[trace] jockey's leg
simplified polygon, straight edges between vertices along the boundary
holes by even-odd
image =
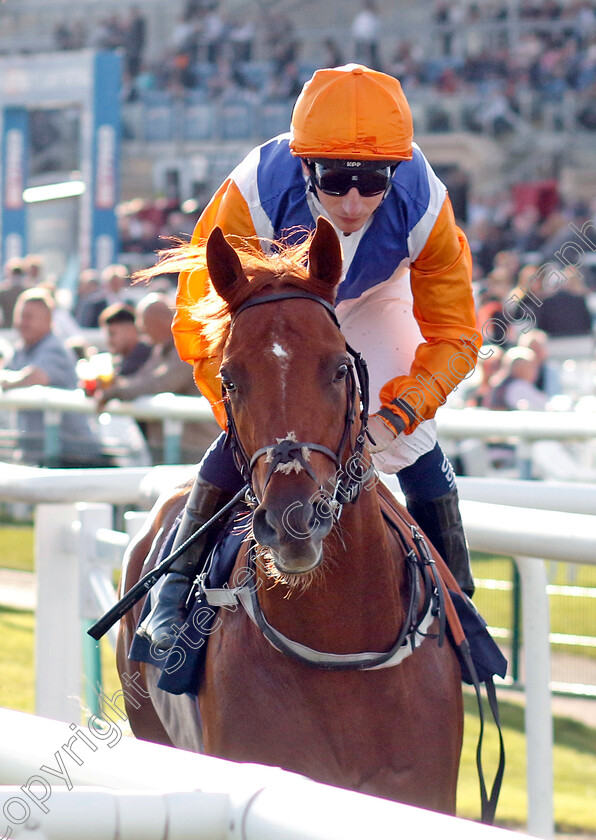
[[[461,588],[471,598],[475,588],[470,563],[470,559],[459,509],[458,493],[452,466],[438,444],[430,451],[424,454],[410,466],[404,468],[397,475],[406,499],[407,509],[420,526],[445,561]]]
[[[172,549],[174,550],[204,524],[240,490],[244,482],[236,468],[230,448],[222,448],[225,436],[223,432],[211,446],[201,461],[182,516]],[[204,561],[203,555],[207,541],[208,532],[200,537],[173,563],[165,577],[151,610],[137,630],[138,634],[148,639],[161,651],[169,650],[175,642],[176,632],[173,625],[181,626],[186,612],[186,603],[192,584]],[[150,594],[155,597],[155,591]]]

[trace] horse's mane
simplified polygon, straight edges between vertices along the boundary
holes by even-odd
[[[189,327],[195,326],[206,341],[208,355],[215,355],[226,340],[233,314],[244,302],[265,289],[275,292],[287,286],[292,286],[319,296],[333,304],[336,290],[328,284],[310,276],[307,263],[308,253],[313,234],[305,232],[306,239],[296,246],[281,242],[270,242],[271,252],[266,255],[255,241],[243,240],[235,236],[226,238],[234,246],[250,285],[243,285],[231,294],[228,301],[219,296],[209,280],[207,294],[197,300],[188,293],[192,283],[181,279],[177,301],[178,316],[183,318]],[[190,276],[194,271],[207,272],[206,242],[192,243],[176,240],[176,247],[158,252],[159,260],[155,266],[138,272],[134,281],[149,280],[159,275],[175,273]]]

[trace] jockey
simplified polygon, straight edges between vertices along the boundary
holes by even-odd
[[[318,70],[304,86],[293,110],[291,130],[252,150],[218,189],[197,223],[192,241],[203,242],[217,225],[228,235],[259,242],[266,251],[274,240],[295,243],[315,228],[317,217],[323,215],[335,226],[343,251],[343,273],[336,300],[336,313],[347,342],[363,355],[370,372],[370,430],[375,443],[368,446],[378,470],[397,474],[409,510],[448,565],[463,590],[471,597],[474,587],[460,514],[453,468],[437,443],[435,410],[474,368],[482,335],[477,331],[471,281],[471,257],[465,234],[457,227],[448,193],[413,139],[412,113],[398,80],[358,64]],[[222,428],[221,383],[216,379],[220,361],[206,356],[188,304],[201,298],[207,290],[206,268],[180,274],[173,332],[180,357],[194,365],[196,384],[209,399]],[[211,516],[243,483],[221,435],[203,458],[187,506],[177,544]],[[204,541],[174,563],[140,632],[165,650],[174,642],[171,625],[177,621],[199,563]]]

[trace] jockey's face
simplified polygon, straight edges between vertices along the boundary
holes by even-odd
[[[351,188],[345,195],[337,196],[325,193],[315,187],[317,197],[330,219],[337,228],[346,234],[357,232],[363,227],[380,204],[384,197],[384,192],[370,196],[362,196],[356,187]],[[308,169],[303,161],[303,171],[308,178],[309,173]]]
[[[336,227],[345,233],[353,233],[359,231],[365,224],[383,200],[384,195],[380,194],[368,197],[361,196],[358,190],[354,186],[345,196],[332,196],[317,190],[317,197]]]

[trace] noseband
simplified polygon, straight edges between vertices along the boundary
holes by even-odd
[[[263,487],[263,493],[275,471],[287,472],[304,470],[316,484],[317,480],[309,461],[311,452],[322,453],[332,460],[337,470],[335,486],[331,495],[319,485],[319,490],[327,502],[334,516],[338,518],[343,504],[356,501],[361,489],[363,477],[361,459],[368,417],[369,389],[368,371],[363,356],[346,343],[346,349],[354,361],[348,365],[348,375],[346,379],[346,410],[342,435],[336,452],[321,444],[297,441],[291,433],[285,439],[277,439],[276,443],[262,447],[250,457],[242,445],[234,419],[228,394],[223,390],[223,399],[228,421],[226,444],[231,447],[237,467],[249,488],[249,501],[256,505],[259,501],[255,494],[252,482],[253,469],[260,458],[264,456],[269,465]],[[339,331],[340,327],[333,305],[319,296],[306,291],[296,289],[247,300],[233,313],[232,326],[240,313],[251,307],[288,299],[305,299],[313,301],[324,307]],[[357,415],[358,396],[361,404],[358,434],[349,461],[349,470],[340,460]]]

